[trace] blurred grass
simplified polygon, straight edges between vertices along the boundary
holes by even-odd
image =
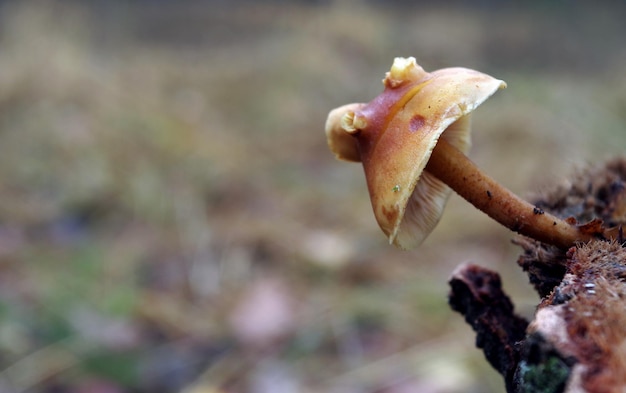
[[[476,111],[473,159],[514,191],[528,195],[559,183],[576,168],[624,152],[626,101],[623,8],[560,2],[532,2],[522,9],[482,1],[480,5],[412,6],[337,1],[315,5],[304,3],[3,2],[0,11],[0,308],[0,391],[109,391],[314,392],[501,392],[502,383],[473,345],[472,331],[446,305],[447,277],[457,264],[470,260],[499,270],[520,311],[530,316],[537,301],[515,263],[517,250],[509,243],[510,235],[454,196],[441,223],[421,249],[409,253],[391,249],[375,225],[360,167],[335,161],[326,146],[322,129],[328,109],[348,102],[369,100],[381,90],[380,80],[395,56],[414,55],[426,69],[458,65],[476,68],[508,81],[509,86]],[[265,306],[275,325],[250,312],[237,312]],[[260,339],[252,339],[241,324],[255,326]]]

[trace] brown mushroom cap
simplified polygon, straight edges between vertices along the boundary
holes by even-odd
[[[331,150],[338,158],[346,161],[357,162],[361,161],[358,144],[358,140],[355,138],[343,128],[342,119],[346,113],[353,113],[358,111],[363,108],[366,104],[360,103],[352,103],[337,108],[331,111],[328,116],[325,127],[328,145]]]
[[[464,68],[449,68],[427,73],[411,58],[397,58],[383,81],[386,89],[369,104],[351,104],[340,107],[330,112],[326,125],[326,133],[329,146],[338,158],[350,161],[362,161],[375,216],[380,227],[389,238],[390,243],[405,249],[419,245],[438,223],[451,189],[424,169],[436,144],[440,137],[464,153],[468,152],[470,145],[470,113],[499,89],[507,86],[504,82],[482,73]]]

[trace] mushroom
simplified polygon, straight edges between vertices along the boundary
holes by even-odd
[[[464,68],[447,68],[428,73],[416,63],[415,58],[396,58],[383,81],[385,90],[368,104],[358,103],[345,105],[330,112],[326,124],[326,133],[329,147],[339,159],[363,163],[368,188],[376,220],[391,243],[403,249],[413,248],[421,243],[436,226],[452,189],[469,202],[509,229],[534,239],[566,249],[577,243],[607,236],[599,219],[578,227],[573,219],[562,220],[526,202],[482,172],[466,156],[470,146],[470,113],[499,89],[506,87],[506,83],[480,72]]]

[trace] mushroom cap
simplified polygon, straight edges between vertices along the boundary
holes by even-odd
[[[383,92],[368,104],[348,104],[330,111],[326,125],[326,133],[329,146],[338,159],[362,162],[375,216],[380,227],[389,238],[390,243],[404,249],[412,248],[422,243],[438,222],[451,191],[449,187],[432,175],[424,170],[432,152],[440,137],[466,154],[470,147],[470,113],[499,89],[506,87],[506,83],[480,72],[464,68],[446,68],[429,73],[417,64],[413,57],[396,59],[383,81],[385,88]]]

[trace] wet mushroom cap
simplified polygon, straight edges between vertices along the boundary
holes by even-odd
[[[438,223],[450,193],[450,188],[424,169],[438,140],[442,138],[462,152],[467,153],[470,147],[470,113],[499,89],[507,86],[504,82],[482,73],[464,68],[446,68],[429,73],[425,71],[411,58],[396,58],[384,80],[385,90],[368,104],[349,104],[331,111],[326,124],[326,133],[329,146],[338,158],[350,161],[362,161],[364,168],[370,197],[377,222],[392,244],[404,249],[413,248],[421,243]]]

